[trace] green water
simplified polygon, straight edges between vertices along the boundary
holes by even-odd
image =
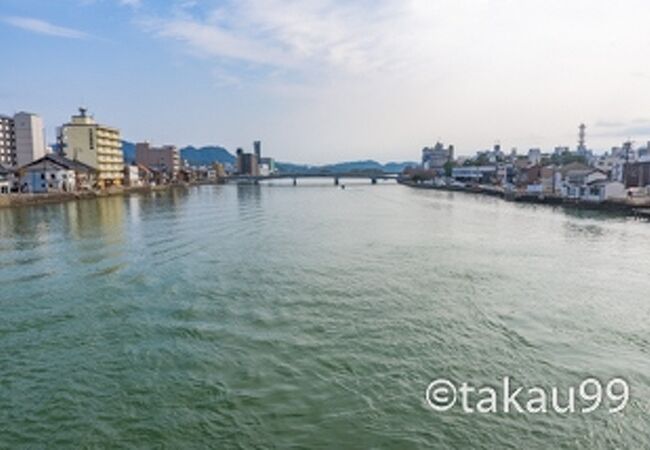
[[[152,195],[120,197],[0,211],[0,448],[370,448],[403,449],[428,448],[649,448],[650,439],[650,224],[629,219],[512,203],[466,194],[413,190],[392,184],[351,184],[343,191],[325,181],[294,186],[209,186]],[[620,375],[632,386],[630,402],[623,413],[561,414],[467,414],[456,408],[440,414],[425,403],[424,390],[434,377],[492,385],[507,375],[526,385],[570,386],[591,375],[605,380]]]

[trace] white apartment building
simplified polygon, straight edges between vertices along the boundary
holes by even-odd
[[[14,165],[15,157],[15,139],[13,118],[8,116],[0,115],[0,164],[6,167],[10,167]]]
[[[0,116],[0,163],[8,167],[21,167],[35,160],[42,158],[47,152],[45,141],[43,121],[41,117],[35,114],[23,112],[19,112],[12,117],[8,116]]]

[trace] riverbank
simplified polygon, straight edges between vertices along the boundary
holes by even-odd
[[[475,186],[470,188],[454,186],[439,186],[400,180],[399,183],[408,187],[419,189],[426,189],[451,192],[461,192],[465,193],[498,197],[506,201],[554,206],[559,206],[570,209],[583,209],[599,211],[620,213],[646,219],[650,219],[650,201],[607,200],[602,202],[592,202],[567,199],[554,195],[538,195],[519,193],[506,192],[498,187],[490,186]]]
[[[205,183],[185,183],[181,184],[175,184],[152,186],[122,187],[99,191],[65,192],[59,192],[32,194],[26,194],[22,193],[12,194],[0,195],[0,208],[7,208],[37,205],[62,203],[72,201],[124,195],[139,194],[165,191],[178,188],[185,188],[191,186]]]

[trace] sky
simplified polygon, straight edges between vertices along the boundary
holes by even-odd
[[[578,125],[585,122],[589,147],[601,152],[630,138],[640,147],[650,139],[650,15],[649,0],[420,0],[0,0],[0,40],[3,57],[0,66],[0,113],[9,114],[24,110],[40,114],[46,122],[48,141],[55,141],[55,129],[83,104],[100,122],[121,128],[124,140],[180,145],[222,145],[232,151],[239,146],[251,150],[253,140],[262,139],[264,153],[279,160],[314,164],[344,160],[375,159],[382,161],[418,160],[421,148],[439,141],[455,145],[457,154],[468,155],[498,143],[506,150],[576,145]]]

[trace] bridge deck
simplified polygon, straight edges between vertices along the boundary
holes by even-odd
[[[230,180],[261,181],[267,180],[286,179],[317,178],[344,179],[357,179],[380,180],[393,180],[398,178],[399,174],[395,173],[378,173],[374,174],[370,173],[285,173],[283,174],[276,174],[265,176],[241,175],[234,175],[227,178]]]

